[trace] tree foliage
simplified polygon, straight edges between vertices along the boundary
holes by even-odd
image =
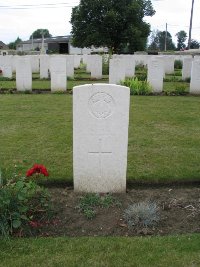
[[[79,47],[89,47],[93,45],[97,47],[100,46],[106,46],[112,49],[116,53],[123,49],[128,47],[128,51],[131,52],[145,49],[147,38],[150,33],[150,25],[142,20],[146,16],[153,16],[155,12],[150,0],[109,0],[80,0],[80,4],[73,8],[71,17],[73,45]]]
[[[177,50],[181,50],[186,48],[186,44],[185,43],[187,39],[187,33],[184,31],[182,30],[176,33],[177,41]]]
[[[17,38],[14,42],[10,42],[8,45],[9,49],[13,49],[16,50],[17,45],[21,42],[23,41],[18,37]]]
[[[32,39],[32,35],[33,37],[33,39],[41,38],[42,38],[42,33],[44,36],[44,38],[52,37],[52,35],[50,34],[48,29],[38,29],[34,31],[31,35],[29,39]]]
[[[150,50],[160,51],[164,51],[165,49],[165,39],[166,33],[165,31],[161,31],[157,30],[158,31],[153,31],[150,37],[150,44],[148,48]],[[167,31],[166,46],[167,50],[175,50],[175,46],[172,40],[172,38],[171,34]]]
[[[200,43],[196,40],[192,39],[190,45],[190,49],[199,49],[200,47]]]

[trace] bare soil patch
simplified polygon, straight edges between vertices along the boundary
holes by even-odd
[[[200,233],[200,188],[199,186],[187,188],[175,186],[177,187],[145,188],[129,189],[126,194],[113,194],[113,195],[117,202],[122,203],[119,205],[113,205],[108,208],[96,207],[96,217],[90,220],[85,217],[77,207],[83,194],[74,193],[73,189],[69,187],[63,188],[51,188],[49,189],[52,199],[55,212],[55,216],[52,223],[46,225],[36,230],[34,235],[41,236],[68,236],[72,237],[81,236],[130,236],[153,235],[183,234],[186,233]],[[160,221],[156,226],[149,228],[129,228],[123,218],[124,210],[131,204],[149,200],[156,202],[159,207],[160,217]]]

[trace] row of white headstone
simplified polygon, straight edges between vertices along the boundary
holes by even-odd
[[[199,57],[195,57],[194,59],[190,57],[184,57],[183,60],[182,75],[182,79],[183,81],[189,78],[191,78],[190,83],[190,90],[189,90],[191,94],[200,94],[200,61]],[[158,58],[153,57],[149,62],[148,69],[148,77],[147,79],[153,88],[153,92],[159,93],[163,91],[163,78],[165,77],[166,71],[165,73],[164,63],[166,59],[162,57],[156,57]]]
[[[102,57],[98,55],[80,55],[54,56],[42,55],[40,56],[0,56],[0,67],[3,71],[3,76],[11,78],[13,71],[16,71],[16,86],[18,91],[32,90],[32,72],[40,72],[40,77],[42,80],[51,76],[51,91],[65,91],[67,87],[67,77],[74,77],[74,68],[78,68],[82,59],[86,66],[87,72],[91,72],[91,77],[97,79],[102,79]],[[137,55],[113,55],[113,56],[109,63],[109,84],[118,84],[127,77],[133,77],[135,74],[135,66],[139,64],[147,66],[148,70],[147,80],[151,84],[154,93],[159,93],[163,91],[163,79],[165,75],[174,73],[174,64],[176,57],[174,56],[159,56]],[[191,56],[187,56],[180,58],[183,62],[182,75],[183,80],[191,77],[190,89],[190,93],[195,94],[200,94],[199,80],[200,66],[200,62],[199,57],[192,58]],[[108,61],[108,56],[103,59]]]
[[[176,57],[172,56],[144,56],[143,59],[139,60],[140,64],[146,66],[148,70],[147,73],[147,80],[152,87],[154,93],[161,93],[163,90],[163,80],[166,74],[174,74],[174,66]],[[109,79],[109,83],[114,84],[118,84],[127,77],[133,77],[135,74],[135,62],[139,62],[133,59],[135,56],[126,55],[128,56],[117,55],[114,58],[110,60]],[[186,80],[187,78],[191,78],[190,85],[190,94],[200,94],[200,57],[197,56],[193,58],[190,56],[185,56],[179,59],[182,60],[183,65],[182,70],[182,81]]]

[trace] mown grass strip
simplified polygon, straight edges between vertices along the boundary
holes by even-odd
[[[200,130],[200,97],[195,97],[131,96],[130,116],[127,177],[129,181],[161,182],[172,181],[191,181],[200,179],[200,155],[199,151],[200,147],[200,140],[199,136]],[[73,174],[72,165],[72,95],[55,94],[35,95],[27,95],[0,95],[0,165],[3,171],[3,175],[7,177],[11,176],[14,170],[20,173],[24,174],[27,168],[31,167],[35,162],[43,164],[47,167],[50,173],[49,181],[72,181]],[[14,165],[19,166],[14,169]]]
[[[90,237],[68,238],[48,238],[26,239],[12,239],[9,241],[0,241],[0,257],[1,259],[0,266],[5,267],[21,267],[25,266],[34,267],[38,266],[43,267],[67,266],[68,267],[74,266],[87,267],[94,266],[98,267],[102,266],[111,267],[131,266],[142,267],[177,267],[200,266],[200,238],[199,234],[194,234],[192,235],[157,237],[138,237],[134,238],[114,237],[102,237],[94,238]]]

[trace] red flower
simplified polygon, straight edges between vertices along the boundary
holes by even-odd
[[[34,164],[34,166],[30,169],[27,171],[26,176],[27,177],[29,177],[33,175],[34,174],[43,174],[45,176],[49,176],[49,174],[45,166],[43,165],[38,164]]]

